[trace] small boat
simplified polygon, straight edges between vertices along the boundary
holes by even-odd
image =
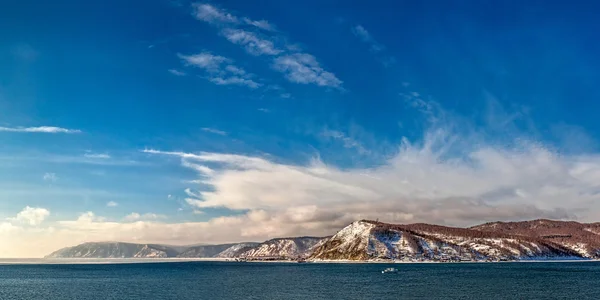
[[[394,268],[387,268],[383,270],[382,273],[382,274],[389,273],[397,273],[398,271],[398,269]]]

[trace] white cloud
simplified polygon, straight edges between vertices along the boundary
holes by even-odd
[[[206,3],[197,3],[193,5],[193,14],[196,19],[218,26],[234,26],[246,24],[266,31],[276,31],[275,26],[266,20],[255,20],[245,17],[240,20],[239,18],[225,10]]]
[[[328,235],[351,222],[362,218],[401,223],[428,222],[440,224],[467,226],[489,221],[543,218],[597,221],[600,217],[600,154],[572,155],[558,155],[539,143],[527,141],[521,138],[514,144],[491,144],[475,137],[451,130],[452,126],[431,128],[421,140],[412,142],[405,139],[398,146],[397,152],[377,166],[366,168],[336,168],[317,159],[305,164],[288,164],[254,156],[204,152],[197,153],[169,152],[147,149],[144,153],[180,157],[182,166],[198,172],[198,185],[186,189],[188,206],[199,213],[208,208],[225,208],[247,212],[240,215],[215,217],[203,222],[163,223],[160,218],[142,220],[142,214],[131,216],[128,222],[109,222],[88,212],[74,221],[61,221],[41,231],[32,231],[0,223],[0,256],[42,256],[58,248],[88,241],[111,240],[176,244],[205,243],[219,243],[239,241],[259,241],[274,237],[304,235]],[[204,164],[210,164],[214,169],[198,169]],[[29,247],[34,241],[38,247]]]
[[[133,215],[131,222],[112,222],[88,212],[77,219],[57,222],[48,227],[24,229],[11,223],[0,223],[0,256],[41,256],[61,247],[94,240],[111,240],[176,244],[259,241],[274,237],[302,235],[328,235],[351,222],[362,218],[401,223],[426,222],[451,225],[466,226],[489,221],[543,218],[597,221],[600,217],[600,153],[578,155],[557,153],[539,141],[528,139],[525,134],[514,134],[515,140],[491,143],[481,135],[482,129],[472,128],[447,116],[438,116],[430,129],[418,140],[403,139],[398,145],[396,152],[371,167],[349,167],[341,169],[316,159],[306,163],[282,163],[270,158],[209,152],[189,153],[145,149],[143,153],[179,157],[181,166],[197,173],[198,179],[186,189],[187,203],[194,212],[213,208],[228,208],[242,214],[216,217],[202,222],[165,223],[160,219],[142,220],[142,214]],[[434,114],[439,107],[431,103],[421,103],[415,108]],[[339,138],[350,136],[331,133]]]
[[[395,57],[382,55],[379,53],[383,52],[386,48],[383,44],[377,42],[367,30],[361,25],[357,25],[351,28],[352,33],[361,40],[361,41],[370,45],[370,51],[375,54],[379,54],[379,59],[382,64],[387,67],[396,62]]]
[[[215,165],[210,174],[203,173],[197,190],[187,189],[187,203],[195,209],[218,208],[247,211],[245,215],[236,217],[242,236],[264,236],[306,234],[321,234],[357,219],[370,218],[399,223],[424,222],[463,226],[498,220],[518,220],[539,218],[568,219],[575,218],[584,221],[596,221],[600,216],[600,154],[572,155],[558,154],[538,142],[518,135],[513,143],[490,144],[480,137],[479,130],[465,131],[463,127],[439,123],[448,121],[447,117],[439,119],[420,141],[403,140],[394,154],[380,164],[372,167],[339,169],[316,159],[307,164],[284,164],[260,157],[202,152],[197,154],[151,150],[154,154],[172,155],[201,164]],[[361,147],[359,142],[339,132],[328,130],[324,135],[343,141],[347,147]]]
[[[66,133],[68,134],[79,133],[83,132],[81,130],[73,129],[69,129],[57,127],[49,126],[42,126],[38,127],[0,127],[0,132],[5,131],[3,132],[8,132],[31,133]]]
[[[272,111],[266,108],[259,108],[257,110],[265,113],[269,113]]]
[[[232,29],[228,28],[223,30],[222,33],[230,42],[243,46],[247,52],[253,55],[259,56],[260,55],[276,55],[282,53],[282,50],[277,49],[272,41],[265,39],[260,38],[254,33],[247,31],[239,29]]]
[[[124,220],[127,221],[135,221],[140,219],[141,217],[142,216],[138,213],[134,213],[136,212],[130,214],[126,216],[125,216]]]
[[[332,73],[323,69],[314,56],[303,52],[295,43],[288,42],[288,38],[275,30],[275,26],[266,20],[254,21],[246,17],[240,19],[232,14],[208,4],[196,4],[195,9],[195,15],[197,19],[213,25],[218,25],[221,34],[232,43],[243,47],[247,53],[256,56],[265,55],[274,57],[272,63],[274,69],[284,74],[285,78],[294,83],[307,84],[316,84],[320,86],[331,87],[343,90],[341,86],[342,82]],[[227,79],[221,76],[210,79],[217,84],[230,84],[245,85],[251,88],[256,88],[261,85],[246,77],[232,77]],[[267,32],[259,32],[249,31],[244,28],[244,24],[259,28]]]
[[[142,214],[141,214],[134,212],[130,214],[126,216],[125,215],[124,221],[129,222],[133,222],[145,220],[152,220],[163,219],[167,216],[150,213]]]
[[[187,73],[180,71],[176,69],[169,69],[168,72],[176,76],[186,76],[187,74]]]
[[[221,64],[227,62],[232,61],[224,57],[212,54],[208,52],[203,52],[196,54],[190,55],[186,55],[178,54],[178,57],[188,66],[192,66],[200,68],[205,70],[209,72],[216,72],[220,71]]]
[[[363,26],[359,25],[356,26],[351,28],[351,30],[354,34],[356,36],[362,41],[369,44],[370,46],[370,50],[375,53],[385,50],[385,46],[384,46],[373,39],[373,38],[370,34]]]
[[[49,182],[56,182],[58,180],[58,176],[54,173],[45,173],[43,176],[43,180]]]
[[[371,36],[365,28],[360,25],[356,25],[358,26],[352,27],[352,32],[364,42],[369,42],[373,39],[372,38]]]
[[[230,77],[225,77],[227,78],[219,77],[213,77],[209,79],[212,82],[218,85],[235,85],[244,86],[248,87],[252,89],[255,89],[261,86],[261,84],[254,81],[250,79],[245,79],[240,77],[234,76]]]
[[[225,70],[233,74],[238,75],[245,75],[247,74],[246,71],[241,68],[237,67],[233,65],[229,65],[225,67]]]
[[[105,222],[106,220],[106,218],[98,216],[96,216],[94,212],[89,211],[82,214],[77,218],[77,222],[80,223],[84,223],[101,222]]]
[[[371,152],[365,148],[361,143],[356,140],[352,138],[347,136],[342,132],[341,131],[325,129],[321,134],[325,137],[334,139],[339,140],[343,142],[345,148],[352,148],[356,149],[357,152],[361,154],[367,154]]]
[[[118,203],[114,201],[110,201],[105,205],[108,207],[117,207],[118,205]]]
[[[178,54],[186,66],[193,66],[203,69],[210,74],[207,78],[210,82],[219,85],[234,85],[243,86],[253,89],[255,89],[263,85],[253,80],[254,74],[247,73],[243,68],[232,65],[233,60],[206,52],[201,53],[192,55],[186,55]]]
[[[96,153],[86,153],[85,152],[84,157],[94,159],[109,159],[112,157],[108,154]]]
[[[40,224],[50,215],[50,211],[44,208],[26,206],[22,211],[18,213],[16,217],[10,219],[15,221],[33,226],[36,226]]]
[[[278,71],[284,73],[287,79],[292,82],[304,84],[313,83],[322,86],[337,88],[341,88],[343,82],[337,78],[334,74],[324,70],[312,55],[301,53],[294,54],[277,57],[274,61],[273,68]]]
[[[9,222],[0,222],[0,234],[5,234],[14,232],[19,230],[21,228],[17,226],[16,226]]]
[[[203,131],[212,133],[225,136],[226,134],[227,136],[227,132],[220,130],[212,128],[205,127],[200,129],[203,130]]]
[[[215,25],[222,24],[234,24],[239,23],[238,18],[224,10],[216,7],[212,5],[204,3],[196,3],[192,5],[194,10],[193,13],[194,17],[198,19]]]
[[[246,24],[251,25],[264,30],[269,31],[274,31],[276,30],[274,25],[265,20],[259,20],[259,21],[248,19],[250,18],[243,18],[243,20]]]

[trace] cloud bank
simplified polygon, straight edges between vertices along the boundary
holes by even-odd
[[[436,103],[424,101],[417,93],[407,93],[406,104],[421,112],[430,127],[420,139],[403,138],[392,153],[370,167],[336,167],[316,157],[305,163],[282,163],[273,157],[211,152],[192,153],[151,149],[143,150],[148,159],[170,162],[177,157],[179,167],[193,171],[197,176],[185,191],[187,209],[200,213],[215,209],[229,211],[220,216],[210,217],[207,221],[170,223],[156,214],[132,214],[116,219],[104,218],[88,211],[74,220],[66,220],[40,225],[44,218],[21,217],[25,222],[10,220],[0,224],[0,256],[41,256],[62,247],[88,241],[112,240],[177,244],[260,241],[275,237],[305,235],[328,235],[355,220],[365,218],[397,223],[426,222],[459,226],[468,226],[488,221],[544,218],[595,221],[600,220],[600,153],[560,153],[552,146],[521,133],[512,133],[514,114],[506,113],[487,118],[490,130],[510,131],[512,139],[492,142],[485,137],[486,128],[479,128],[445,112]],[[358,152],[368,150],[345,132],[329,129],[321,133],[330,139]]]

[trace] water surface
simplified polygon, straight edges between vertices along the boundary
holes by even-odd
[[[0,265],[0,300],[20,299],[204,299],[473,299],[600,299],[600,262],[503,263],[406,264],[320,264],[202,262],[170,262],[164,263],[106,264],[34,264]],[[385,267],[396,267],[401,271],[397,274],[380,274]]]

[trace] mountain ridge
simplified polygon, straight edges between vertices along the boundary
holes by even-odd
[[[57,250],[45,257],[50,258],[167,258],[171,257],[190,258],[213,258],[255,260],[290,260],[303,259],[315,261],[338,260],[369,261],[375,260],[406,261],[491,261],[514,260],[579,259],[600,259],[600,223],[581,223],[573,221],[559,221],[544,219],[537,219],[529,221],[509,222],[490,222],[465,228],[422,223],[406,224],[393,224],[370,220],[361,220],[353,222],[333,235],[325,237],[302,236],[298,237],[274,238],[261,243],[253,242],[189,246],[175,246],[156,244],[142,244],[111,242],[90,242]]]

